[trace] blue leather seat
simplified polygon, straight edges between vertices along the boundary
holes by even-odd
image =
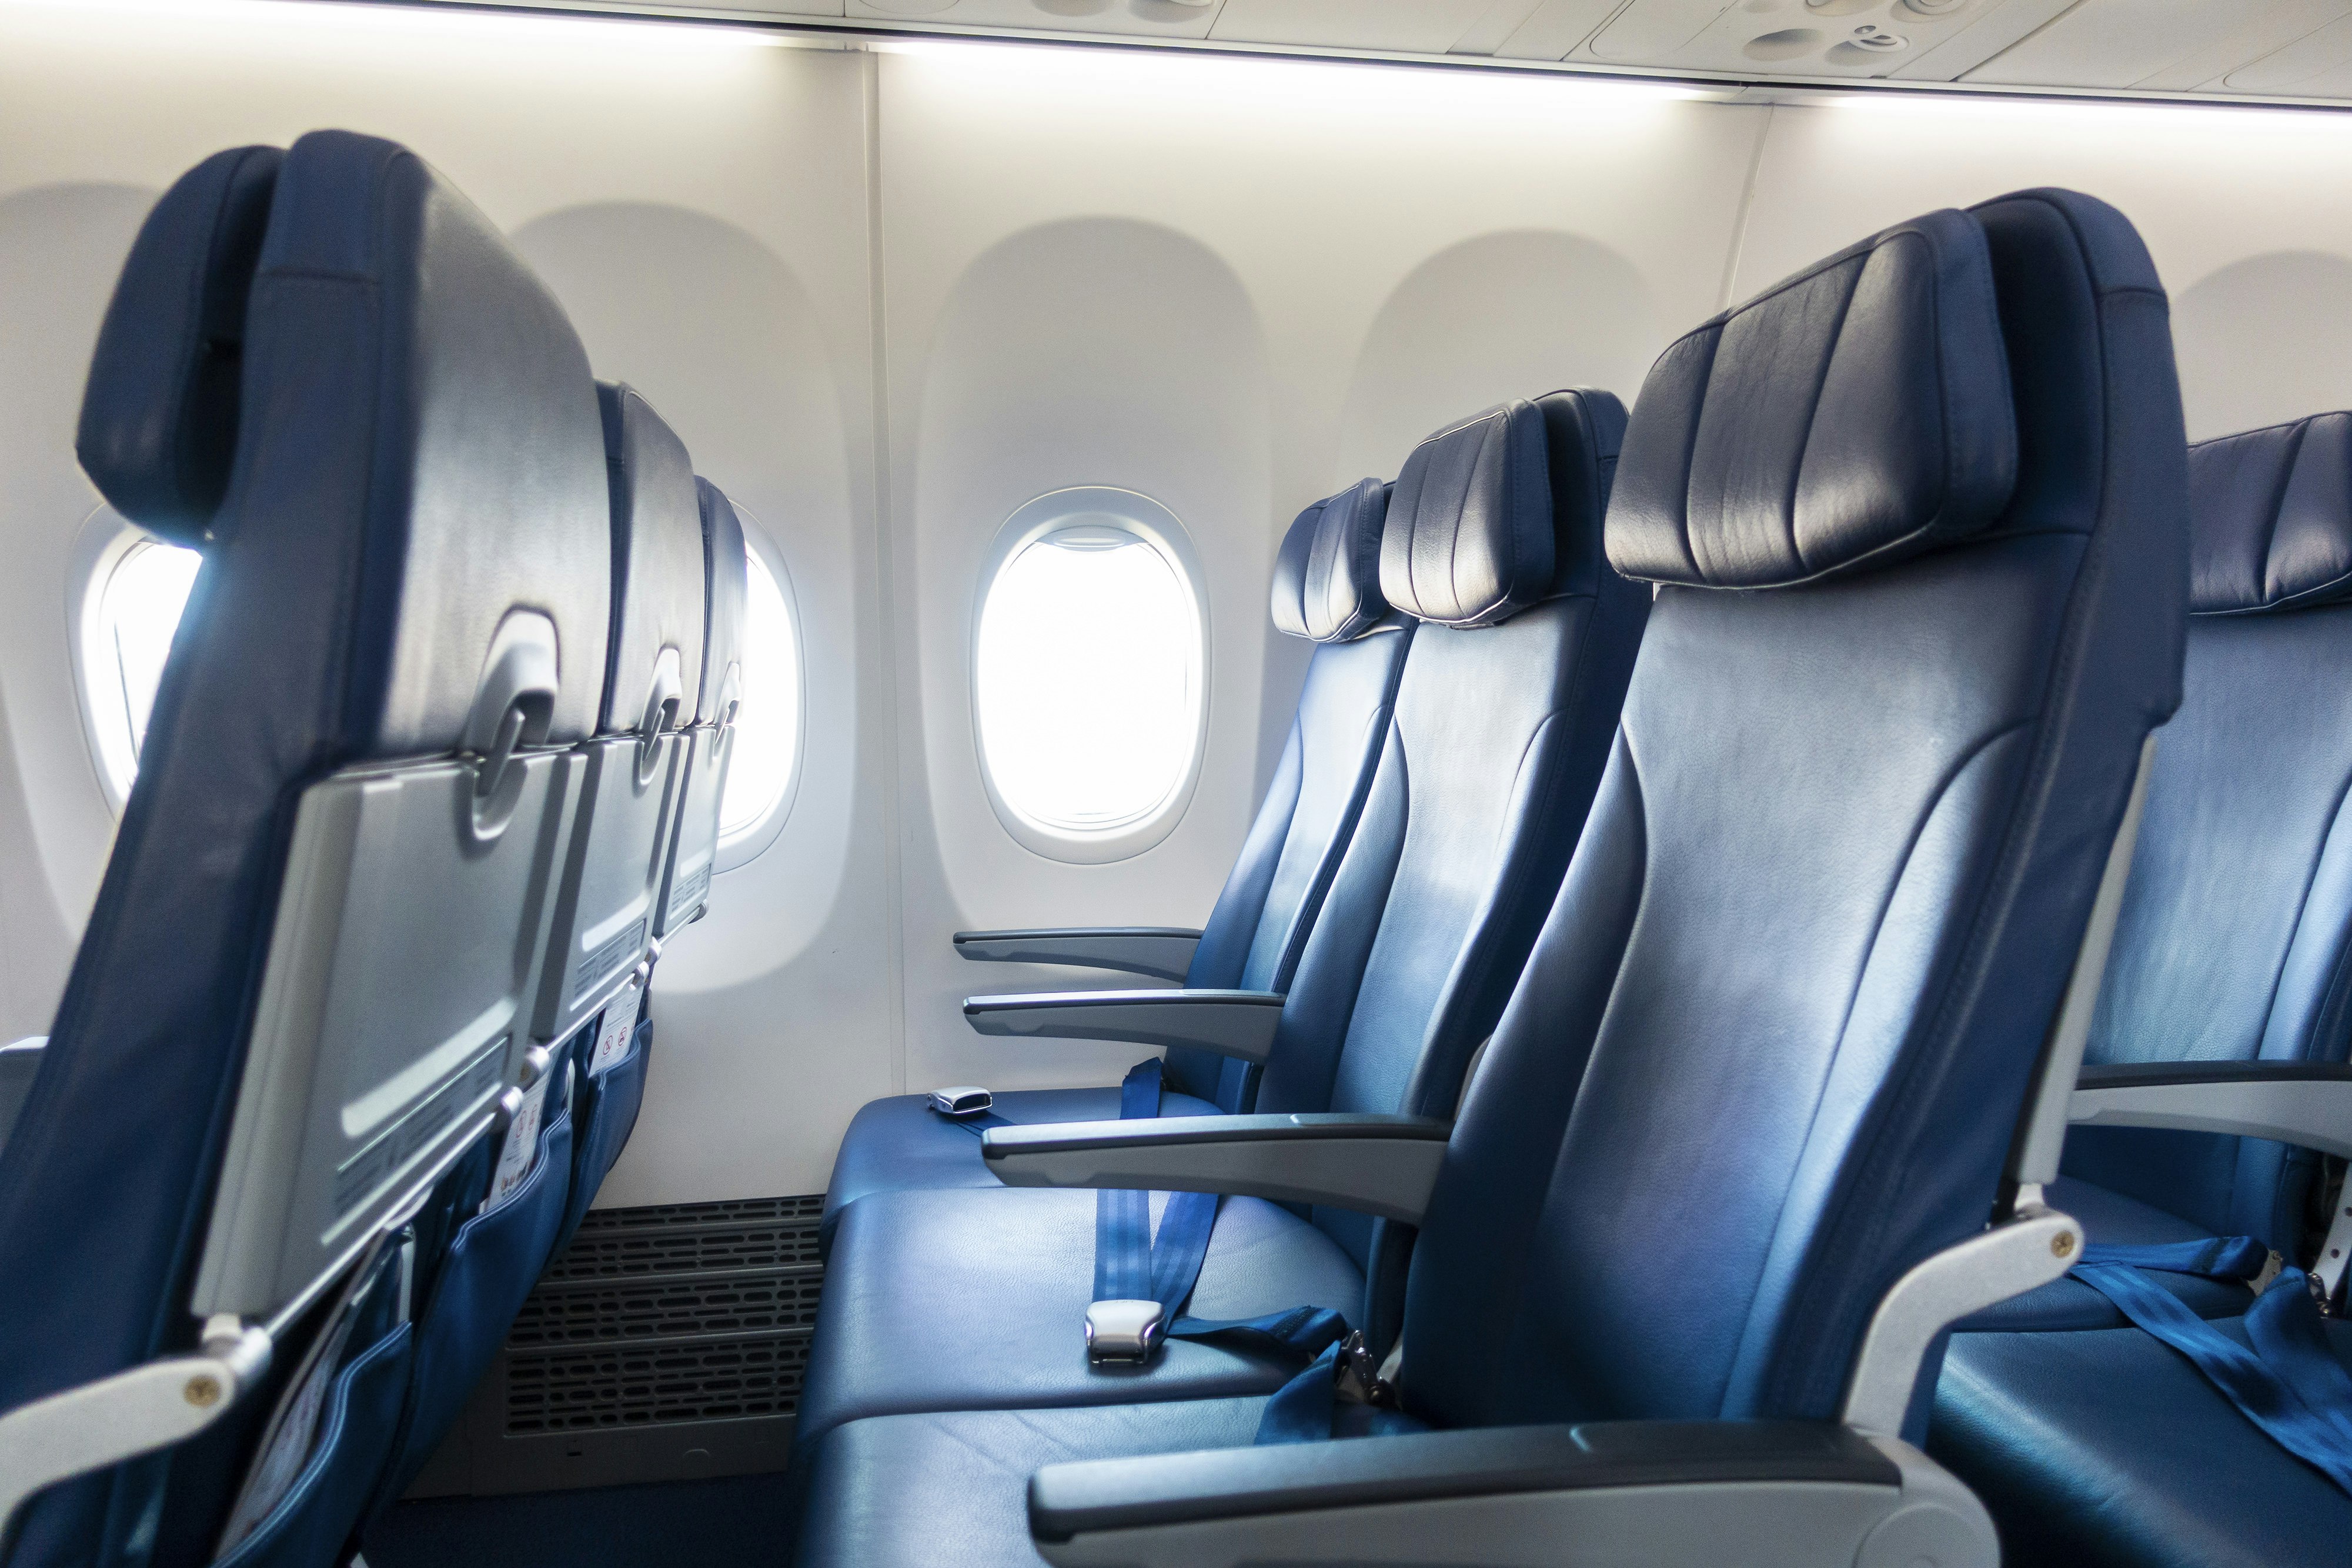
[[[2200,444],[2189,451],[2194,560],[2184,703],[2160,741],[2144,825],[2087,1058],[2091,1062],[2343,1061],[2347,1043],[2343,962],[2352,945],[2352,840],[2343,818],[2352,771],[2352,413],[2336,413]],[[2352,1536],[2352,1500],[2284,1452],[2210,1388],[2188,1361],[2125,1322],[2105,1297],[2070,1278],[1982,1315],[1955,1338],[1936,1410],[1935,1449],[1986,1492],[2015,1549],[2081,1561],[2152,1564],[2285,1562],[2340,1555]],[[2302,1262],[2318,1156],[2274,1141],[2200,1133],[2085,1126],[2068,1133],[2066,1170],[2053,1200],[2082,1218],[2094,1244],[2248,1235]],[[2205,1318],[2233,1317],[2251,1303],[2242,1283],[2148,1272]]]
[[[607,782],[591,785],[574,823],[535,1030],[569,1069],[575,1141],[573,1175],[556,1247],[569,1241],[633,1128],[641,1100],[651,1031],[642,1015],[682,813],[708,658],[710,582],[702,492],[683,442],[638,392],[625,384],[599,382],[596,392],[604,425],[611,505],[612,622],[597,737],[585,750],[590,761],[604,760]]]
[[[1457,1428],[1150,1461],[1054,1465],[1022,1491],[1034,1466],[1247,1443],[1263,1400],[882,1416],[834,1428],[814,1458],[801,1545],[802,1564],[1034,1564],[1031,1526],[1064,1562],[1119,1562],[1147,1534],[1167,1560],[1229,1561],[1227,1526],[1286,1530],[1258,1561],[1405,1560],[1416,1540],[1476,1541],[1558,1475],[1555,1506],[1664,1542],[1710,1489],[1673,1490],[1675,1460],[1742,1443],[1859,1442],[1892,1461],[1904,1445],[1836,1427],[1873,1312],[1914,1264],[1983,1232],[2148,734],[2178,703],[2186,549],[2180,423],[2162,294],[2138,237],[2112,209],[2070,193],[2031,192],[1896,226],[1680,339],[1654,367],[1626,437],[1607,533],[1617,570],[1660,584],[1610,764],[1576,856],[1436,1169],[1410,1273],[1396,1426]],[[1591,1539],[1597,1561],[1711,1561],[1739,1537],[1723,1533],[1642,1554],[1633,1536]],[[1973,1531],[1867,1561],[1989,1561],[1990,1525]],[[1596,1476],[1612,1452],[1656,1461]],[[1015,1134],[992,1134],[992,1159],[1018,1152]],[[1800,1427],[1726,1429],[1759,1416]]]
[[[1451,1116],[1473,1054],[1491,1033],[1578,836],[1603,765],[1650,596],[1607,568],[1599,528],[1625,415],[1610,393],[1578,390],[1494,408],[1429,437],[1407,458],[1384,516],[1378,578],[1387,603],[1416,621],[1364,806],[1291,981],[1256,1103],[1262,1113],[1360,1111]],[[1285,1359],[1222,1344],[1174,1341],[1144,1368],[1090,1365],[1081,1338],[1094,1281],[1096,1201],[1092,1194],[997,1190],[872,1193],[842,1210],[798,1416],[803,1448],[841,1422],[879,1412],[1111,1403],[1265,1391],[1289,1375]],[[1404,1235],[1342,1209],[1299,1214],[1257,1199],[1230,1198],[1218,1215],[1190,1309],[1192,1317],[1249,1317],[1309,1303],[1337,1309],[1378,1334],[1393,1309]]]
[[[1242,851],[1192,951],[1182,984],[1195,989],[1286,990],[1364,802],[1415,622],[1391,612],[1380,591],[1377,559],[1388,498],[1380,481],[1369,479],[1305,508],[1290,527],[1277,559],[1271,592],[1276,630],[1316,643],[1285,748]],[[845,1133],[826,1192],[823,1227],[828,1243],[843,1206],[871,1192],[992,1186],[971,1134],[931,1111],[927,1093],[879,1099],[862,1108]],[[1203,1114],[1248,1109],[1257,1084],[1247,1065],[1195,1049],[1171,1048],[1164,1060],[1163,1114]],[[1016,1091],[995,1095],[992,1110],[1006,1121],[1031,1124],[1118,1118],[1121,1096],[1115,1087]]]
[[[198,1307],[271,1281],[224,1231],[230,1163],[258,1201],[327,1197],[265,1189],[274,1168],[231,1141],[256,1103],[247,1063],[300,1034],[301,1014],[271,988],[280,958],[328,915],[404,949],[349,957],[410,959],[427,980],[358,1022],[371,1048],[411,1047],[481,1009],[460,983],[486,977],[500,1001],[479,1059],[429,1101],[386,1103],[436,1144],[387,1133],[333,1178],[333,1208],[352,1221],[401,1210],[404,1186],[485,1127],[522,1053],[511,1025],[527,990],[538,906],[477,910],[416,876],[357,887],[340,915],[296,903],[297,872],[321,853],[312,802],[471,797],[422,828],[451,862],[544,877],[563,749],[593,730],[598,691],[549,668],[602,670],[608,595],[603,457],[586,355],[558,306],[483,216],[415,154],[381,140],[323,131],[292,146],[225,152],[182,177],[158,204],[135,241],[101,330],[82,413],[78,451],[92,480],[126,517],[206,556],[158,693],[138,775],[30,1096],[0,1168],[0,1410],[197,1346],[204,1311],[237,1309],[248,1339],[269,1301]],[[54,1485],[19,1514],[9,1562],[211,1563],[276,1384],[190,1441]],[[406,1387],[411,1333],[390,1256],[359,1280],[349,1339],[312,1452],[238,1563],[317,1562],[339,1549],[378,1476]],[[484,948],[437,952],[471,912],[499,929]],[[277,1365],[296,1366],[315,1314],[278,1324]]]

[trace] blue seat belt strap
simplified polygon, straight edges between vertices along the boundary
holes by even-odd
[[[1097,1191],[1097,1239],[1093,1298],[1096,1301],[1151,1300],[1151,1228],[1148,1191],[1104,1188]],[[1163,1073],[1161,1061],[1157,1057],[1139,1063],[1128,1071],[1121,1084],[1120,1119],[1150,1119],[1159,1115]]]
[[[2074,1274],[2115,1304],[2133,1322],[2186,1357],[2237,1409],[2274,1441],[2352,1494],[2352,1375],[2335,1358],[2303,1270],[2286,1268],[2254,1301],[2242,1320],[2251,1346],[2238,1343],[2139,1271],[2146,1267],[2251,1281],[2263,1270],[2269,1251],[2253,1239],[2240,1237],[2197,1242],[2127,1247],[2088,1247]]]

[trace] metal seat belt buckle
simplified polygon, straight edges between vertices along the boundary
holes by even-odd
[[[1105,1300],[1090,1303],[1086,1316],[1085,1335],[1087,1358],[1090,1364],[1139,1365],[1147,1363],[1161,1340],[1165,1312],[1160,1301],[1145,1300]]]
[[[930,1107],[939,1113],[953,1118],[962,1118],[988,1112],[992,1106],[992,1092],[984,1087],[962,1085],[935,1089],[929,1095]]]

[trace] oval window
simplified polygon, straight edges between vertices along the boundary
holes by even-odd
[[[136,535],[103,575],[83,630],[83,676],[89,729],[110,795],[119,810],[133,782],[161,677],[202,559],[199,551]]]
[[[720,837],[739,841],[767,825],[783,802],[794,775],[801,740],[801,672],[795,622],[777,570],[751,539],[747,522],[747,571],[741,653],[741,687],[720,810]]]
[[[1196,773],[1204,719],[1204,632],[1198,594],[1179,547],[1174,519],[1139,496],[1095,491],[1057,493],[1022,509],[1003,538],[981,607],[974,652],[974,701],[981,755],[990,792],[1017,839],[1062,859],[1108,860],[1141,851],[1172,827]]]

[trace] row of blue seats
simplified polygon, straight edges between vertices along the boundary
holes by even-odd
[[[2352,616],[2352,414],[2186,446],[2162,290],[2129,223],[2090,198],[2042,190],[1890,228],[1708,322],[1667,349],[1632,411],[1590,389],[1496,408],[1427,438],[1388,486],[1370,478],[1300,515],[1276,567],[1274,623],[1318,643],[1275,782],[1205,926],[961,932],[967,958],[1085,966],[1181,982],[1176,988],[973,998],[964,1010],[982,1033],[1123,1040],[1165,1048],[1116,1088],[902,1096],[867,1105],[846,1132],[826,1199],[828,1274],[796,1436],[797,1547],[804,1564],[1668,1561],[2207,1564],[2328,1560],[2352,1537],[2352,1340],[2333,1323],[2352,1226],[2305,1219],[2335,1197],[2314,1152],[2352,1153],[2345,1042],[2352,853],[2335,833],[2352,777],[2352,721],[2332,695]],[[2148,1291],[2228,1335],[2245,1359],[2221,1379]],[[2283,1444],[2264,1403],[2294,1405],[2336,1438]],[[2319,1353],[2263,1362],[2265,1334]]]
[[[653,1040],[642,1002],[663,942],[706,909],[741,674],[744,540],[735,511],[640,394],[596,380],[564,312],[492,225],[431,167],[393,142],[329,131],[206,159],[164,193],[135,240],[99,337],[77,440],[85,471],[122,517],[205,558],[163,674],[136,779],[68,985],[0,1164],[0,1555],[24,1565],[110,1563],[303,1568],[349,1561],[368,1521],[401,1494],[454,1421],[542,1270],[580,1222],[635,1122]]]

